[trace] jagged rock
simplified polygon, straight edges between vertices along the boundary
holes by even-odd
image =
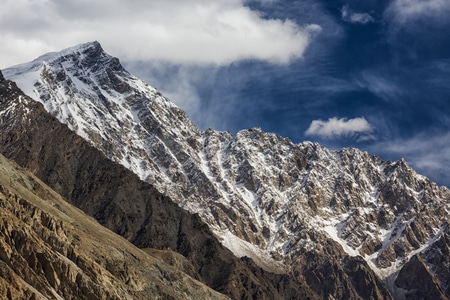
[[[448,299],[435,277],[429,269],[424,260],[418,255],[414,255],[405,265],[400,271],[395,281],[395,284],[406,291],[405,296],[406,299]]]
[[[444,291],[446,296],[449,297],[450,293],[450,227],[447,223],[444,226],[442,235],[423,253],[424,260],[427,262],[427,265],[438,281],[439,281],[441,289]]]

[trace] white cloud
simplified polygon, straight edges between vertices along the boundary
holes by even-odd
[[[313,35],[320,31],[320,26],[312,24],[305,24],[301,27],[289,20],[265,19],[245,5],[245,0],[218,0],[214,1],[192,0],[164,0],[145,1],[141,0],[127,1],[115,0],[81,1],[55,0],[34,1],[22,0],[0,0],[0,39],[9,43],[3,43],[0,52],[0,66],[4,67],[23,62],[24,56],[29,60],[41,54],[43,50],[58,50],[88,41],[97,40],[112,54],[124,59],[149,60],[161,60],[176,63],[207,64],[226,64],[243,59],[253,59],[264,60],[276,63],[287,63],[292,59],[301,58]],[[19,49],[15,48],[25,45]]]
[[[348,5],[346,5],[342,7],[341,11],[341,15],[342,19],[346,22],[353,23],[365,24],[370,23],[375,21],[373,17],[368,13],[357,13],[352,10]]]
[[[375,139],[373,135],[372,136],[373,127],[364,117],[358,118],[349,119],[343,118],[339,119],[335,117],[329,119],[326,121],[320,120],[316,120],[312,121],[309,127],[305,133],[306,136],[310,136],[313,135],[328,139],[343,137],[347,137],[357,135],[357,140],[360,141]]]

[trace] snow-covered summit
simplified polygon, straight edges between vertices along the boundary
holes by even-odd
[[[101,44],[95,41],[68,48],[59,52],[51,52],[42,55],[30,62],[17,65],[4,70],[7,78],[13,81],[20,82],[22,90],[31,96],[35,94],[28,93],[33,91],[35,83],[39,77],[44,65],[47,64],[57,63],[58,60],[62,61],[66,56],[72,56],[77,62],[72,62],[78,64],[84,60],[86,55],[91,56],[92,59],[96,59],[100,62],[103,55],[103,60],[108,56],[102,49]]]
[[[312,142],[294,144],[290,140],[257,128],[240,131],[236,135],[210,130],[203,132],[194,126],[183,111],[151,87],[125,70],[116,59],[105,53],[96,41],[45,55],[32,62],[4,70],[5,77],[15,81],[22,90],[45,106],[46,110],[87,140],[111,159],[122,164],[172,198],[183,207],[200,216],[236,255],[252,257],[262,268],[276,272],[289,272],[291,267],[313,272],[315,264],[310,259],[328,255],[336,257],[357,257],[375,271],[381,278],[392,283],[399,270],[415,255],[425,251],[442,236],[449,221],[450,193],[447,188],[439,188],[424,177],[417,174],[403,161],[389,162],[356,149],[332,151]]]
[[[149,143],[157,144],[156,130],[164,123],[170,132],[170,127],[183,129],[191,131],[196,129],[186,117],[184,113],[170,101],[163,97],[158,91],[141,80],[132,75],[123,68],[118,59],[107,54],[98,42],[92,42],[66,49],[60,52],[46,54],[31,62],[12,67],[4,70],[5,77],[16,82],[23,91],[37,101],[41,102],[49,113],[55,116],[63,123],[100,149],[109,157],[119,162],[140,175],[143,180],[155,182],[160,176],[152,176]]]

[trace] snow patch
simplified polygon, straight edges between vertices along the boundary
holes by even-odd
[[[349,256],[358,256],[360,255],[359,251],[356,250],[349,246],[346,242],[346,241],[339,237],[341,231],[344,224],[343,222],[339,222],[339,220],[334,219],[330,219],[330,221],[324,221],[325,224],[330,223],[332,224],[328,225],[327,225],[323,227],[323,231],[325,231],[331,239],[338,243]]]
[[[232,234],[228,229],[219,233],[218,236],[221,240],[223,245],[231,251],[232,251],[234,255],[241,258],[244,257],[248,257],[255,261],[256,264],[267,271],[276,273],[281,274],[287,273],[289,270],[282,262],[274,260],[267,252],[263,251],[256,246],[248,242],[243,240]]]

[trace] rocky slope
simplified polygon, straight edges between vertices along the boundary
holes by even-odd
[[[143,252],[124,239],[101,226],[97,222],[69,204],[56,193],[35,177],[0,155],[0,298],[5,299],[150,299],[225,299],[229,299],[182,272],[183,268],[172,266],[164,262],[156,256],[152,256]],[[171,255],[172,251],[163,251],[164,255]]]
[[[139,247],[172,264],[177,267],[187,265],[185,272],[202,282],[234,299],[295,299],[316,298],[316,294],[300,281],[286,275],[272,274],[260,269],[250,260],[236,258],[228,249],[224,248],[197,215],[192,215],[180,208],[169,198],[161,194],[151,185],[142,181],[134,174],[122,166],[112,162],[96,149],[48,114],[41,105],[23,94],[13,82],[3,80],[0,84],[0,151],[34,173],[69,201],[97,219],[101,224],[120,234]],[[171,249],[183,256],[172,253],[146,249],[150,247],[162,250]],[[179,259],[184,257],[188,260]]]
[[[448,285],[443,274],[448,274],[448,267],[441,270],[432,261],[445,261],[446,234],[448,230],[450,193],[447,188],[437,186],[426,178],[415,173],[403,160],[396,162],[385,161],[355,149],[332,151],[313,143],[294,144],[289,140],[256,128],[233,134],[209,130],[202,132],[193,125],[181,110],[155,90],[124,70],[118,60],[106,54],[98,43],[94,42],[43,56],[32,62],[5,70],[6,77],[16,81],[25,92],[44,105],[46,110],[113,161],[121,164],[185,208],[199,216],[234,254],[240,257],[248,256],[267,271],[285,274],[299,282],[304,281],[322,297],[390,297],[379,278],[398,299],[414,293],[414,288],[406,288],[400,279],[403,268],[423,261],[431,277],[437,293],[448,296]],[[53,165],[44,167],[38,162],[35,170],[45,168],[52,170]],[[131,224],[130,231],[132,236],[139,232]]]

